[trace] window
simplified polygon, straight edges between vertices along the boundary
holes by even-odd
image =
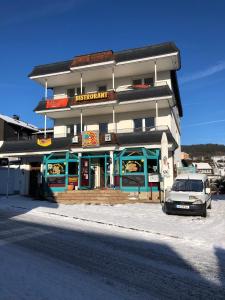
[[[69,135],[73,136],[74,134],[74,125],[68,125],[67,128],[67,135]]]
[[[174,183],[172,187],[172,191],[184,191],[182,192],[189,191],[198,192],[202,192],[203,188],[203,182],[201,180],[189,179],[177,179]]]
[[[81,87],[77,87],[77,95],[85,94],[85,87],[82,87],[82,94],[81,91]]]
[[[144,84],[148,85],[153,86],[154,84],[153,78],[144,78]]]
[[[108,133],[108,123],[100,123],[99,125],[99,129],[100,133]]]
[[[48,163],[47,167],[47,171],[49,175],[60,175],[65,174],[65,163]]]
[[[144,161],[140,160],[123,160],[122,163],[122,168],[125,173],[144,172]]]
[[[154,86],[154,82],[153,77],[147,77],[149,78],[144,78],[134,79],[132,82],[133,85],[147,85]]]
[[[142,83],[142,79],[136,79],[134,80],[133,80],[132,84],[135,85],[141,85]]]
[[[78,173],[78,162],[69,162],[68,165],[68,174],[71,175],[77,175]]]
[[[134,124],[134,129],[135,131],[142,130],[142,120],[140,117],[139,119],[135,119],[133,120]]]
[[[107,91],[107,86],[105,85],[100,86],[98,88],[98,92],[103,92]]]
[[[81,124],[76,124],[75,127],[76,127],[75,134],[76,135],[80,134],[81,132]],[[83,123],[82,128],[83,126],[82,131],[84,131],[84,127],[85,127]]]
[[[155,122],[154,117],[147,117],[149,118],[145,118],[145,128],[150,128],[155,126]]]
[[[67,89],[67,97],[70,98],[74,97],[75,93],[75,89],[73,88],[69,89]]]

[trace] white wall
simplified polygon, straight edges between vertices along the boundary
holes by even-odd
[[[0,167],[0,179],[1,177],[0,184],[0,194],[5,195],[6,195],[7,191],[7,182],[8,184],[8,194],[15,194],[17,193],[23,195],[27,195],[29,192],[29,172],[30,166],[28,165],[10,165],[9,172],[8,174],[8,167]]]
[[[144,111],[138,111],[122,113],[116,113],[115,116],[116,122],[116,126],[117,130],[124,130],[131,131],[133,128],[133,119],[140,118],[155,117],[155,110],[149,110],[148,112]],[[86,126],[85,130],[98,130],[98,124],[106,122],[109,124],[109,130],[113,130],[113,118],[112,114],[105,114],[107,115],[87,116],[83,115],[83,122]],[[80,118],[72,118],[56,119],[54,127],[54,137],[65,137],[67,134],[67,126],[69,125],[80,124]],[[157,122],[157,126],[166,125],[171,129],[171,117],[168,109],[164,109],[159,111],[159,116]]]
[[[116,90],[120,90],[121,85],[122,86],[131,85],[133,79],[142,78],[154,77],[154,73],[149,73],[140,75],[136,76],[120,77],[119,78],[115,76],[115,86]],[[85,93],[94,92],[98,91],[98,86],[107,85],[107,90],[112,90],[112,80],[105,80],[93,82],[89,82],[85,83],[85,78],[83,78],[83,85],[85,88]],[[80,85],[67,85],[69,86],[55,87],[54,90],[54,98],[56,99],[63,98],[67,96],[67,89],[80,87]],[[157,85],[163,85],[167,83],[170,87],[171,89],[171,85],[170,72],[168,71],[164,71],[162,72],[158,72],[157,77]]]

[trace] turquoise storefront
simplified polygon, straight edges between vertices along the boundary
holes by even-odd
[[[54,153],[44,156],[43,163],[43,183],[45,195],[47,193],[61,192],[69,190],[83,189],[106,188],[119,189],[123,191],[128,191],[133,192],[138,191],[143,192],[159,190],[159,182],[154,179],[151,183],[151,178],[159,178],[159,157],[160,153],[159,149],[149,149],[142,147],[140,148],[126,148],[121,151],[114,151],[112,160],[109,152],[94,152],[78,154],[69,152]]]

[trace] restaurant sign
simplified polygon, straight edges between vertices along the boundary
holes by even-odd
[[[97,131],[85,131],[83,132],[82,133],[82,147],[98,147],[99,145],[99,132]]]
[[[75,97],[75,101],[78,102],[86,101],[97,100],[101,100],[108,99],[108,92],[98,92],[94,93],[91,93],[87,94],[77,95]]]

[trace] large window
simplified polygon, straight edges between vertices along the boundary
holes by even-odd
[[[50,175],[64,175],[65,173],[65,163],[48,163],[47,168],[47,173]]]
[[[85,94],[85,87],[82,87],[82,94],[81,91],[81,87],[77,87],[77,95]]]
[[[134,124],[134,129],[135,131],[139,131],[140,130],[141,132],[142,128],[142,120],[140,117],[139,119],[135,119],[133,120]]]
[[[106,92],[107,90],[107,85],[101,85],[103,86],[98,86],[98,92]]]
[[[108,123],[99,123],[99,129],[100,133],[108,133]]]
[[[75,130],[74,128],[74,133],[75,135],[79,135],[81,132],[81,124],[78,124],[74,125]],[[86,130],[85,129],[85,125],[83,123],[82,127],[82,131]]]
[[[122,165],[122,166],[124,173],[131,173],[144,172],[144,160],[123,160]]]
[[[149,77],[145,78],[141,78],[135,79],[132,81],[133,86],[140,85],[145,85],[154,86],[154,81],[153,77]]]
[[[75,93],[75,89],[73,88],[69,89],[67,89],[67,97],[70,98],[74,97]]]
[[[78,173],[78,162],[68,162],[68,174],[71,175],[77,175]]]
[[[145,128],[150,128],[155,126],[155,121],[154,117],[147,117],[149,118],[145,118]]]

